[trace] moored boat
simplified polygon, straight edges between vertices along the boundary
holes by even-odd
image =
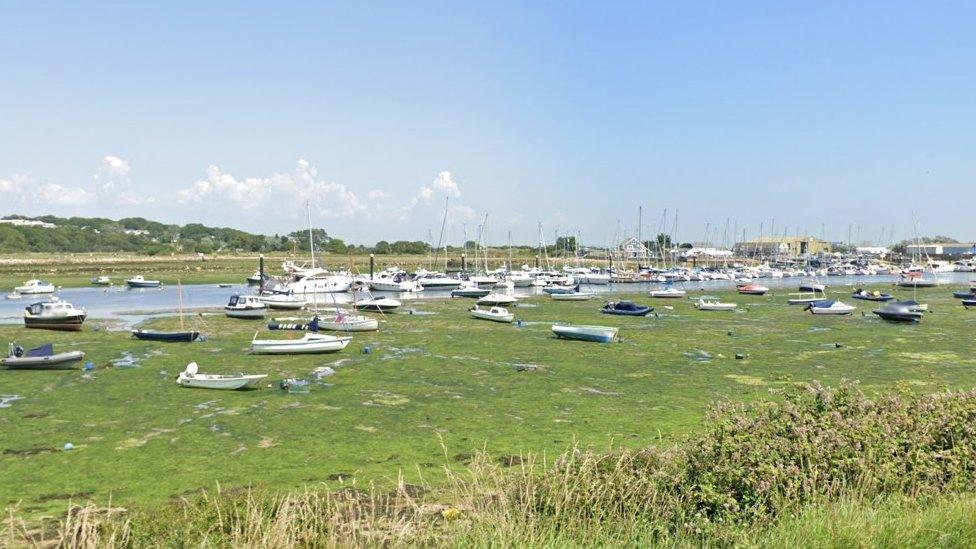
[[[354,302],[354,309],[359,310],[363,310],[383,312],[390,312],[400,307],[402,303],[394,298],[384,297],[375,298],[371,298],[361,299]]]
[[[24,319],[25,327],[32,328],[73,331],[80,330],[86,317],[86,312],[82,309],[77,309],[70,303],[55,299],[50,301],[35,303],[25,308]]]
[[[653,298],[680,298],[686,296],[686,291],[670,286],[665,286],[667,287],[651,290],[649,295]]]
[[[701,311],[732,311],[736,309],[737,305],[736,303],[721,302],[721,301],[715,298],[710,298],[706,296],[701,296],[695,303],[696,308]]]
[[[102,276],[94,277],[90,280],[92,285],[103,286],[107,286],[112,284],[110,277],[104,275],[100,275]]]
[[[645,316],[653,311],[653,307],[647,306],[639,305],[631,301],[620,301],[616,302],[608,302],[602,307],[601,312],[607,314],[625,316]]]
[[[55,292],[56,289],[54,285],[38,279],[27,280],[22,286],[14,287],[14,292],[24,295],[37,294],[49,294]]]
[[[134,329],[131,334],[139,340],[169,342],[192,342],[199,338],[201,332],[197,331],[160,331],[152,330]]]
[[[815,315],[847,315],[852,313],[857,307],[834,300],[821,300],[810,303],[803,310],[808,310]]]
[[[25,351],[21,346],[10,343],[8,356],[0,361],[3,366],[8,369],[43,370],[53,370],[70,369],[85,356],[83,351],[73,351],[58,353],[54,353],[53,343]]]
[[[489,309],[482,309],[476,305],[471,309],[469,311],[471,316],[478,319],[504,323],[511,323],[514,319],[514,314],[509,312],[506,308],[494,306]]]
[[[924,313],[903,305],[897,305],[893,303],[888,303],[883,307],[872,312],[884,320],[896,322],[919,322],[922,318]]]
[[[131,288],[158,288],[162,286],[161,280],[148,280],[142,275],[136,275],[125,281],[126,285]]]
[[[894,299],[893,295],[885,293],[881,293],[879,290],[870,291],[862,289],[858,289],[850,296],[855,299],[880,302],[890,301]]]
[[[480,288],[476,285],[468,285],[455,289],[451,291],[451,297],[478,298],[484,297],[490,294],[491,290],[487,288]]]
[[[740,284],[736,286],[737,292],[744,295],[763,295],[769,291],[769,288],[759,284],[749,283],[744,284]]]
[[[199,374],[197,363],[191,362],[186,367],[184,371],[180,373],[177,379],[177,384],[184,387],[226,390],[236,390],[252,388],[256,387],[268,375],[264,374]]]
[[[246,295],[238,295],[236,294],[231,296],[228,303],[224,308],[226,316],[233,318],[246,319],[262,319],[266,317],[267,306],[254,296]]]
[[[250,351],[254,354],[315,354],[336,352],[345,348],[351,340],[351,337],[343,337],[307,332],[302,338],[296,339],[274,340],[264,340],[252,339]]]
[[[518,302],[516,297],[508,294],[496,293],[491,293],[477,300],[477,305],[494,306],[503,306],[512,305]]]
[[[306,305],[307,301],[304,297],[282,293],[272,292],[265,292],[257,296],[257,299],[271,309],[284,310],[297,310],[301,309]]]
[[[586,301],[595,297],[597,293],[588,291],[576,291],[574,292],[568,293],[550,294],[549,297],[554,301]]]
[[[551,329],[557,338],[587,341],[594,342],[609,343],[615,340],[618,332],[618,328],[614,327],[595,326],[585,325],[564,325],[554,324]]]

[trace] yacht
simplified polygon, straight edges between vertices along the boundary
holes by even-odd
[[[50,301],[35,303],[25,308],[24,319],[25,327],[56,330],[79,331],[86,317],[86,312],[82,309],[78,309],[68,302],[54,299]]]
[[[24,285],[14,288],[14,291],[19,294],[48,294],[53,293],[56,289],[54,285],[38,279],[32,279],[24,283]]]

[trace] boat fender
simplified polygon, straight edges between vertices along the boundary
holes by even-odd
[[[14,356],[19,358],[23,356],[24,352],[24,350],[22,346],[18,345],[16,345],[13,352]]]

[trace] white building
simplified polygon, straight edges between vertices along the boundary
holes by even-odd
[[[681,258],[692,258],[699,257],[721,259],[726,258],[730,258],[734,255],[731,250],[709,247],[693,247],[681,253]]]
[[[645,259],[653,257],[647,246],[642,243],[635,237],[632,237],[618,244],[615,251],[618,255],[624,259],[632,260],[641,259]]]
[[[36,220],[22,219],[14,218],[16,219],[0,219],[0,223],[15,226],[34,226],[44,228],[55,228],[56,225],[49,223]]]
[[[875,247],[866,246],[862,247],[857,247],[855,251],[860,256],[883,259],[890,254],[890,250],[886,247]]]

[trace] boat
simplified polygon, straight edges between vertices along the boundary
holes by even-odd
[[[620,301],[616,302],[608,302],[602,307],[601,312],[605,314],[628,316],[645,316],[653,311],[653,307],[647,306],[639,305],[631,301]]]
[[[478,298],[484,297],[490,294],[492,290],[485,288],[480,288],[475,285],[466,285],[451,291],[451,297]]]
[[[523,273],[514,273],[509,276],[508,279],[512,283],[514,287],[521,288],[530,287],[534,279],[533,277],[527,274]]]
[[[611,327],[580,325],[561,325],[557,324],[552,326],[551,330],[557,338],[606,343],[612,342],[616,339],[618,331],[617,327]]]
[[[235,294],[231,296],[228,303],[224,308],[226,316],[233,318],[246,319],[262,319],[266,317],[267,306],[259,300],[256,296]]]
[[[511,323],[514,319],[514,314],[509,312],[506,308],[500,307],[492,307],[489,309],[481,309],[476,305],[469,311],[472,317],[479,319],[505,323]]]
[[[160,331],[152,330],[134,329],[131,334],[139,340],[169,342],[192,342],[199,338],[201,332],[197,331]]]
[[[976,293],[972,289],[967,291],[957,291],[953,292],[953,297],[959,299],[976,299]]]
[[[881,308],[872,312],[884,320],[896,322],[919,322],[922,318],[924,313],[903,305],[897,305],[893,303],[888,303]]]
[[[836,300],[821,300],[810,303],[803,310],[808,310],[815,315],[847,315],[852,313],[857,307],[849,305]]]
[[[392,311],[400,307],[402,303],[395,299],[387,297],[381,297],[379,298],[369,298],[355,301],[353,305],[355,310],[367,310],[383,312],[387,312]]]
[[[976,297],[975,297],[971,299],[963,299],[961,303],[967,310],[971,307],[976,307]]]
[[[736,286],[737,292],[744,295],[763,295],[769,291],[769,288],[762,285],[751,283],[744,284],[740,284]]]
[[[351,340],[351,337],[341,337],[311,332],[306,332],[302,338],[296,339],[274,340],[260,340],[253,338],[250,351],[254,354],[315,354],[336,352],[345,348]]]
[[[461,286],[462,281],[458,279],[436,274],[437,273],[426,273],[415,280],[424,290],[452,290]]]
[[[789,295],[795,295],[800,297],[789,298],[786,302],[790,305],[804,305],[818,301],[826,300],[826,295],[822,292],[801,292]]]
[[[345,348],[352,339],[351,337],[342,337],[310,332],[306,332],[302,338],[296,339],[274,340],[262,340],[252,339],[250,351],[254,354],[315,354],[337,352]]]
[[[24,295],[35,294],[49,294],[55,292],[56,289],[54,285],[38,279],[27,280],[22,286],[14,287],[14,292]]]
[[[902,306],[906,307],[913,311],[918,312],[923,312],[923,313],[928,311],[928,304],[918,302],[914,300],[907,300],[903,301],[894,301],[889,303],[893,305]]]
[[[876,290],[872,291],[862,289],[858,289],[852,294],[852,298],[861,300],[881,302],[890,301],[894,299],[894,296],[890,294],[880,292]]]
[[[20,345],[10,343],[8,356],[0,361],[3,366],[8,369],[43,370],[55,370],[70,369],[86,355],[81,351],[73,351],[58,353],[54,353],[53,343],[25,351]]]
[[[59,300],[52,300],[44,302],[35,303],[25,308],[24,319],[25,327],[30,328],[75,331],[80,330],[86,317],[84,309],[77,309],[70,303]]]
[[[805,279],[800,281],[799,288],[798,287],[799,292],[819,292],[823,293],[826,289],[826,285],[820,282],[815,279]]]
[[[158,288],[162,286],[161,280],[146,280],[143,275],[137,275],[125,281],[126,285],[131,288]]]
[[[480,298],[477,302],[478,305],[493,306],[502,306],[511,305],[517,303],[517,298],[511,295],[498,293],[492,293]]]
[[[255,286],[263,285],[263,284],[272,280],[272,278],[268,275],[262,275],[261,271],[256,271],[254,274],[246,278],[246,282],[248,285]]]
[[[184,387],[229,390],[236,390],[254,388],[268,375],[264,374],[233,374],[229,375],[223,374],[199,374],[197,363],[192,362],[187,365],[185,370],[178,375],[177,384]]]
[[[90,284],[100,286],[107,286],[112,284],[111,280],[107,275],[102,275],[97,277],[93,277]]]
[[[344,273],[336,273],[332,274],[323,273],[309,274],[285,285],[285,291],[292,294],[300,295],[334,293],[341,293],[349,291],[354,281],[352,277]]]
[[[409,280],[404,272],[400,271],[385,271],[377,274],[374,278],[367,281],[368,288],[373,291],[402,292],[413,292],[423,290],[423,287],[415,281]]]
[[[306,305],[307,301],[304,297],[282,293],[274,292],[265,292],[258,295],[257,299],[266,305],[269,309],[286,310],[296,310],[301,309]]]
[[[12,292],[5,295],[5,299],[10,300],[14,300],[19,299],[23,297],[22,295],[16,292]]]
[[[549,295],[560,294],[567,294],[575,292],[579,290],[579,285],[573,285],[553,284],[555,285],[550,285],[543,288],[543,292]]]
[[[576,281],[581,284],[598,285],[608,285],[611,281],[611,275],[597,272],[589,272],[585,273],[582,273],[575,275]]]
[[[686,291],[670,286],[665,286],[667,287],[655,289],[650,291],[650,297],[655,298],[680,298],[686,296]]]
[[[923,278],[921,272],[913,271],[905,275],[902,276],[897,285],[901,287],[914,288],[924,288],[935,287],[939,285],[939,281],[933,278],[931,279]]]
[[[361,315],[348,314],[344,311],[338,311],[334,316],[314,317],[310,325],[318,329],[334,331],[358,332],[367,331],[374,331],[378,330],[378,322],[376,319]]]
[[[724,303],[715,298],[710,298],[706,296],[701,296],[695,304],[696,308],[701,311],[732,311],[736,309],[737,305],[736,303]]]
[[[574,292],[568,293],[550,294],[549,297],[554,301],[586,301],[595,297],[597,293],[588,291],[576,291]]]

